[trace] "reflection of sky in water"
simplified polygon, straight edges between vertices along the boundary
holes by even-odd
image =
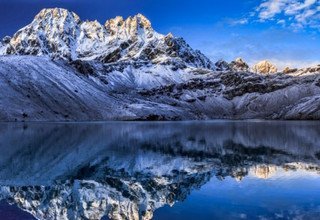
[[[20,210],[25,210],[40,219],[69,219],[98,219],[104,216],[115,219],[149,219],[153,217],[157,219],[268,219],[301,217],[303,219],[316,219],[320,212],[320,171],[319,160],[320,144],[318,140],[320,133],[320,125],[315,122],[234,122],[218,121],[214,122],[137,123],[102,123],[40,124],[36,123],[26,124],[1,124],[0,129],[0,199],[5,200],[0,205],[0,219],[8,218],[8,215],[19,216],[27,215]],[[15,205],[9,207],[6,203]]]
[[[320,212],[320,181],[319,174],[300,171],[295,172],[293,171],[285,172],[280,171],[269,179],[260,179],[255,176],[250,176],[238,181],[236,179],[228,177],[222,181],[215,178],[213,178],[199,190],[194,190],[186,200],[182,202],[178,202],[172,207],[166,206],[155,211],[155,219],[249,219],[290,219],[295,218],[300,219],[318,219]],[[286,176],[282,176],[283,172]]]

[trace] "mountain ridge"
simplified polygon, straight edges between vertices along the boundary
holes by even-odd
[[[218,71],[248,71],[261,74],[274,74],[279,72],[288,74],[300,72],[307,72],[304,70],[316,67],[308,67],[299,69],[287,67],[283,71],[279,71],[277,67],[267,60],[263,60],[255,64],[251,67],[240,57],[229,63],[221,59],[215,63],[208,58],[198,50],[194,50],[187,44],[183,38],[175,37],[170,32],[166,35],[160,34],[154,30],[150,21],[143,14],[139,13],[134,16],[130,16],[126,19],[121,16],[109,19],[103,24],[97,21],[82,21],[79,16],[75,13],[62,8],[47,8],[40,11],[35,17],[31,23],[18,31],[11,37],[5,36],[0,43],[0,55],[25,55],[48,56],[54,59],[60,58],[71,61],[78,60],[94,60],[105,63],[112,63],[125,61],[129,61],[133,62],[141,60],[150,62],[154,64],[170,64],[174,63],[180,68],[184,68],[188,66],[198,68],[203,68]],[[225,67],[220,66],[223,61]]]
[[[81,21],[80,17],[74,13],[60,8],[54,9],[44,9],[37,15],[31,23],[17,32],[5,46],[4,55],[34,55],[41,56],[45,55],[54,58],[60,58],[68,60],[96,60],[105,63],[111,63],[129,60],[133,61],[138,60],[149,61],[153,63],[160,63],[181,62],[191,66],[212,69],[214,68],[213,63],[199,51],[193,49],[181,38],[175,38],[172,34],[164,35],[158,33],[152,28],[151,23],[146,17],[140,14],[125,19],[119,16],[113,19],[107,20],[103,26],[97,21]]]
[[[2,40],[3,45],[0,49],[0,88],[5,91],[0,97],[0,121],[67,121],[100,120],[186,120],[229,119],[320,119],[319,99],[320,89],[320,66],[301,69],[286,69],[285,72],[274,71],[274,65],[267,61],[262,62],[254,72],[243,59],[238,58],[230,63],[222,60],[214,63],[199,51],[192,49],[182,38],[175,38],[172,34],[162,35],[153,30],[151,22],[141,14],[125,19],[119,16],[109,20],[103,25],[96,21],[83,21],[75,14],[62,9],[44,9],[35,18],[33,22],[20,30],[11,38],[7,37]]]

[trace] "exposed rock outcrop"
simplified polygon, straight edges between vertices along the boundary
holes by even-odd
[[[286,67],[283,71],[284,74],[289,74],[294,73],[299,69],[294,68]]]
[[[217,71],[226,71],[231,70],[230,64],[224,60],[220,60],[216,62],[215,65]]]
[[[230,65],[229,64],[231,70],[238,72],[248,72],[249,70],[249,66],[245,61],[244,62],[242,58],[237,58],[236,60],[231,62]]]
[[[5,36],[2,40],[1,42],[4,44],[8,44],[11,40],[11,37],[9,36]]]

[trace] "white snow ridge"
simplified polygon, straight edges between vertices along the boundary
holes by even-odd
[[[147,18],[140,14],[126,19],[119,17],[109,20],[104,25],[96,21],[82,21],[75,13],[62,9],[43,9],[30,24],[20,30],[11,37],[5,37],[0,44],[0,87],[2,91],[0,98],[0,121],[46,121],[109,120],[174,120],[207,119],[245,119],[249,118],[266,119],[320,119],[320,89],[319,66],[307,68],[302,70],[286,68],[284,72],[279,72],[275,66],[261,66],[253,73],[247,64],[240,58],[230,64],[222,60],[214,63],[199,51],[193,49],[181,38],[174,37],[171,33],[163,35],[156,32]]]

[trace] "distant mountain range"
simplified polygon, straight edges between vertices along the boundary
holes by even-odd
[[[251,67],[240,58],[230,63],[223,60],[213,62],[198,50],[194,50],[181,38],[176,38],[171,34],[163,35],[156,32],[147,18],[140,14],[126,19],[119,17],[109,20],[103,25],[96,21],[81,21],[77,15],[64,9],[43,9],[31,23],[12,36],[3,38],[0,44],[0,87],[3,92],[0,97],[0,121],[23,121],[102,120],[176,120],[199,119],[246,119],[250,118],[267,119],[320,119],[320,65],[303,69],[286,69],[280,73],[275,65],[267,61],[262,61]]]

